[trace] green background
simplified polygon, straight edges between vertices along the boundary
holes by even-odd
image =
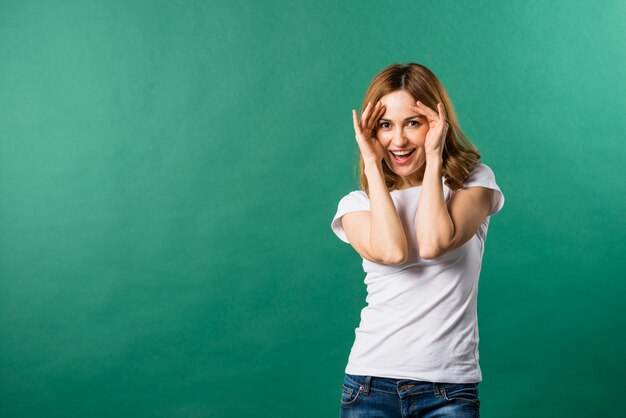
[[[365,297],[360,257],[329,230],[340,197],[357,188],[354,172],[356,153],[350,110],[359,106],[372,75],[393,62],[419,62],[434,70],[449,91],[464,131],[478,147],[506,196],[505,208],[491,220],[480,283],[481,412],[484,417],[625,417],[626,327],[624,146],[626,101],[626,3],[622,1],[438,1],[284,1],[0,1],[0,416],[5,417],[337,417],[343,372]]]

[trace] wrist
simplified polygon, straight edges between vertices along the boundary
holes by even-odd
[[[364,164],[364,173],[366,177],[370,177],[372,175],[382,175],[383,171],[382,166],[382,161],[378,161],[380,162],[369,162]]]
[[[426,161],[427,165],[435,165],[442,166],[443,164],[443,159],[442,155],[438,154],[426,154]]]

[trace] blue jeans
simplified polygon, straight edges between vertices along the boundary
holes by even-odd
[[[424,418],[447,417],[479,417],[479,410],[478,383],[455,384],[451,383],[438,383],[401,379],[396,379],[346,374],[342,390],[341,407],[341,418],[360,418],[364,417],[397,418],[419,417]]]

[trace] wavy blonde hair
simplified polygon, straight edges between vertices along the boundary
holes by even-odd
[[[442,84],[432,71],[420,64],[410,63],[391,65],[384,69],[372,79],[364,97],[361,109],[362,114],[368,102],[375,103],[384,96],[395,91],[406,90],[415,100],[419,100],[427,106],[436,111],[438,102],[442,103],[446,113],[449,126],[444,144],[442,169],[446,184],[450,189],[459,190],[467,180],[472,169],[480,160],[480,152],[463,133],[460,128],[451,100]],[[400,177],[389,168],[384,159],[382,163],[385,182],[388,189],[393,190],[397,188],[400,183]],[[364,161],[359,151],[359,179],[362,189],[369,195],[368,183],[364,171]]]

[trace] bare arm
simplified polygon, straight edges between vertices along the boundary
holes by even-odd
[[[343,216],[342,220],[343,228],[350,243],[361,256],[371,261],[386,264],[400,264],[406,261],[408,253],[408,245],[405,233],[399,216],[383,179],[382,169],[380,165],[366,166],[365,172],[368,179],[370,204],[370,211],[351,212]]]
[[[383,114],[385,109],[379,101],[373,106],[369,102],[359,122],[356,111],[352,110],[355,135],[364,163],[365,173],[368,181],[370,205],[370,211],[361,211],[348,213],[342,217],[342,224],[349,242],[362,257],[374,262],[388,264],[400,264],[406,260],[408,252],[408,246],[406,236],[400,219],[385,183],[382,168],[382,162],[384,151],[377,138],[373,137],[373,129]]]
[[[420,256],[426,259],[436,258],[453,249],[463,244],[475,234],[483,220],[488,215],[493,197],[493,190],[481,187],[473,187],[457,191],[448,204],[444,201],[442,180],[442,169],[443,163],[442,154],[447,134],[448,126],[445,109],[440,102],[437,106],[437,113],[417,100],[416,106],[411,106],[413,110],[424,115],[428,119],[429,127],[425,140],[426,165],[418,208],[415,223]]]
[[[415,221],[420,257],[427,259],[436,258],[464,244],[476,233],[480,225],[489,213],[493,196],[493,190],[481,187],[473,187],[457,191],[447,204],[444,200],[442,181],[442,159],[437,156],[427,156],[426,165],[418,209]]]

